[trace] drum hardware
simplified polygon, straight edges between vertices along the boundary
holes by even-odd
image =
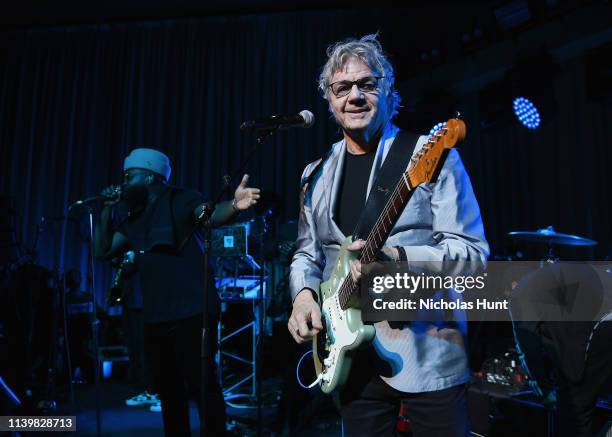
[[[532,322],[512,321],[514,336],[522,366],[527,373],[529,386],[542,400],[544,407],[555,403],[557,393],[557,376],[562,375],[569,380],[579,378],[587,363],[589,347],[594,336],[601,311],[610,308],[610,300],[606,293],[608,280],[608,266],[596,264],[570,264],[571,268],[552,264],[560,260],[553,252],[554,246],[595,246],[597,241],[584,237],[557,232],[553,226],[535,231],[519,231],[507,233],[514,239],[548,245],[547,264],[542,264],[532,280],[539,277],[538,287],[530,289],[523,297],[526,301],[531,301],[531,306],[540,310],[550,318],[551,312],[544,313],[548,309],[558,307],[559,311],[550,323],[543,315]],[[550,292],[545,296],[559,296],[552,306],[549,301],[542,298],[542,287],[544,275],[548,273],[551,279],[555,278],[553,273],[562,270],[560,289],[564,291],[560,296]],[[587,318],[583,314],[594,314]],[[525,290],[529,290],[524,282]]]
[[[575,235],[556,232],[552,226],[548,226],[547,228],[538,229],[537,231],[513,231],[508,233],[508,235],[516,239],[524,241],[546,244],[548,245],[547,261],[552,262],[557,261],[559,257],[555,257],[553,249],[553,245],[586,246],[592,246],[597,245],[597,241]]]

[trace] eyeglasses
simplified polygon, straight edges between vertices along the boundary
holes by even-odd
[[[336,97],[340,98],[350,94],[354,85],[357,85],[358,90],[364,93],[371,93],[375,92],[378,88],[378,81],[384,77],[382,76],[378,77],[365,77],[355,81],[340,81],[329,84],[328,86]]]

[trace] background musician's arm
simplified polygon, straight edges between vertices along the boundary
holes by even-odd
[[[224,225],[234,219],[239,212],[246,210],[257,203],[261,196],[260,189],[247,187],[249,179],[249,175],[245,174],[235,191],[234,198],[230,201],[222,202],[218,203],[211,217],[211,223],[213,227]],[[194,213],[197,219],[200,215],[204,205],[201,204],[196,207]]]
[[[99,219],[95,222],[94,229],[93,244],[94,256],[99,260],[110,260],[115,257],[121,255],[129,245],[126,237],[119,232],[115,231],[112,222],[112,209],[110,205],[105,204],[101,211]]]

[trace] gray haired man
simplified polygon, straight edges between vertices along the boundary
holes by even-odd
[[[306,342],[322,329],[321,314],[315,293],[321,282],[328,279],[343,240],[353,232],[380,166],[391,148],[399,130],[391,121],[401,100],[394,89],[394,72],[374,34],[359,39],[340,42],[328,48],[328,58],[320,77],[319,86],[343,134],[343,139],[333,145],[323,164],[318,161],[308,165],[302,176],[307,179],[318,166],[319,176],[312,179],[302,196],[296,252],[291,265],[290,284],[294,308],[287,327],[297,343]],[[416,437],[469,435],[465,385],[469,378],[465,345],[465,326],[440,323],[414,322],[392,327],[387,321],[375,323],[376,335],[372,346],[355,354],[348,383],[339,395],[344,434],[348,436],[394,436],[401,398],[407,400],[409,417]],[[451,149],[436,183],[418,186],[390,235],[383,252],[393,260],[418,261],[471,260],[485,262],[489,252],[478,206],[467,174],[457,152]],[[351,262],[351,273],[356,281],[361,275],[360,263]],[[365,243],[359,239],[349,246],[350,250],[360,251]],[[427,137],[421,136],[415,146],[416,151],[426,142]]]

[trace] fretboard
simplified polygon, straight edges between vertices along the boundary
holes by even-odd
[[[408,181],[408,172],[405,172],[390,196],[367,238],[360,259],[363,264],[367,264],[375,261],[376,255],[384,245],[390,233],[406,206],[413,191]],[[354,282],[350,273],[345,279],[338,292],[340,305],[343,310],[347,308],[350,298],[356,291],[358,287]]]

